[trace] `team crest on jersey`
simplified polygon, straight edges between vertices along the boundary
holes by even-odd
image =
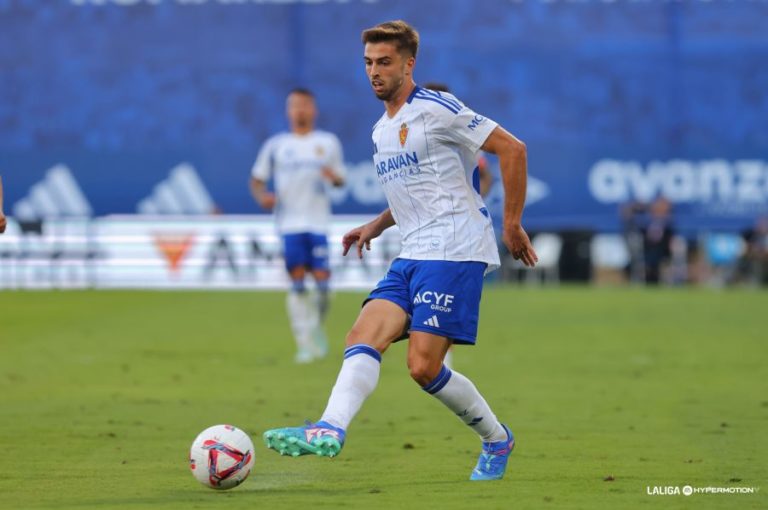
[[[322,157],[324,154],[324,150],[322,146],[317,146],[315,149],[316,156],[318,157]]]
[[[407,139],[409,129],[406,123],[402,123],[399,132],[399,140],[401,144],[401,146],[404,146]]]

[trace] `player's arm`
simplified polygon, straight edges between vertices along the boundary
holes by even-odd
[[[267,183],[264,181],[255,177],[251,177],[250,184],[250,190],[252,195],[255,200],[263,209],[272,210],[276,203],[276,199],[275,195],[267,190]]]
[[[525,144],[501,127],[497,125],[480,148],[485,151],[498,155],[504,194],[503,242],[515,259],[521,259],[526,266],[534,266],[538,258],[522,225],[522,214],[525,202],[527,179],[527,154]]]
[[[370,241],[379,236],[388,228],[395,225],[395,221],[390,209],[388,208],[379,215],[372,221],[354,229],[345,234],[342,239],[343,247],[343,254],[345,257],[354,243],[356,245],[359,258],[363,258],[363,247],[370,252]]]
[[[323,176],[329,183],[335,187],[340,187],[344,185],[344,178],[333,170],[331,167],[323,166],[321,170]]]
[[[7,222],[3,210],[3,197],[2,180],[0,177],[0,233],[3,233],[5,231]]]
[[[272,176],[274,163],[273,160],[274,153],[275,139],[274,137],[267,140],[259,152],[255,162],[251,170],[251,177],[249,186],[251,194],[257,203],[265,210],[272,210],[276,204],[276,199],[275,195],[267,190],[267,183]]]
[[[333,137],[331,145],[331,155],[326,165],[322,167],[321,171],[323,176],[329,183],[335,187],[339,187],[343,186],[345,182],[346,170],[344,164],[343,151],[340,143],[337,138]]]

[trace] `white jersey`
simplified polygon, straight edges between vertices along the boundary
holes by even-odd
[[[499,256],[491,220],[478,189],[473,184],[474,173],[478,172],[476,154],[497,124],[466,107],[452,95],[417,87],[393,118],[389,118],[386,112],[373,128],[374,164],[395,221],[400,229],[402,239],[401,258],[423,260],[478,261],[488,263],[488,271],[499,267]]]
[[[299,135],[292,133],[280,133],[268,139],[260,151],[252,169],[252,177],[266,182],[273,178],[277,202],[275,213],[277,229],[282,234],[309,232],[321,234],[327,233],[330,216],[330,200],[328,192],[329,183],[323,177],[321,171],[322,167],[328,167],[339,176],[344,178],[346,173],[344,166],[341,144],[334,134],[322,131],[313,131],[305,135]]]

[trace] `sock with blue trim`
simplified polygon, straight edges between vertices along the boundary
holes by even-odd
[[[344,360],[326,408],[320,420],[342,429],[346,430],[363,403],[376,387],[379,378],[381,359],[380,353],[373,347],[363,344],[355,344],[345,349]]]
[[[328,280],[316,280],[317,298],[317,303],[320,322],[324,321],[328,311],[329,307],[329,284]]]
[[[304,294],[306,291],[306,285],[304,279],[302,278],[302,279],[291,280],[291,292],[293,292],[299,294]]]
[[[451,370],[443,366],[439,374],[431,382],[422,388],[434,396],[455,413],[463,422],[469,426],[486,442],[503,441],[507,439],[507,434],[485,400],[471,381],[460,373]]]
[[[311,354],[313,349],[312,338],[313,329],[317,314],[312,308],[309,297],[306,291],[297,290],[298,285],[295,281],[292,290],[287,293],[286,304],[291,327],[296,343],[298,351],[305,354]]]

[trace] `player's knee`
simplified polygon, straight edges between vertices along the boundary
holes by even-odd
[[[327,283],[330,277],[330,271],[322,269],[314,269],[312,272],[314,278],[318,284],[322,283]]]
[[[357,344],[362,343],[361,340],[363,332],[355,324],[348,332],[345,339],[345,345],[348,347]]]
[[[288,268],[289,277],[293,280],[299,280],[299,279],[303,280],[306,275],[306,267],[299,265]]]
[[[408,366],[410,374],[413,380],[423,387],[430,383],[439,374],[442,364],[439,360],[433,360],[422,357],[411,357],[408,361]]]
[[[377,340],[375,335],[370,331],[365,328],[355,324],[346,335],[345,342],[346,347],[358,344],[365,344],[373,347],[382,353],[387,349],[388,345],[386,342]]]

